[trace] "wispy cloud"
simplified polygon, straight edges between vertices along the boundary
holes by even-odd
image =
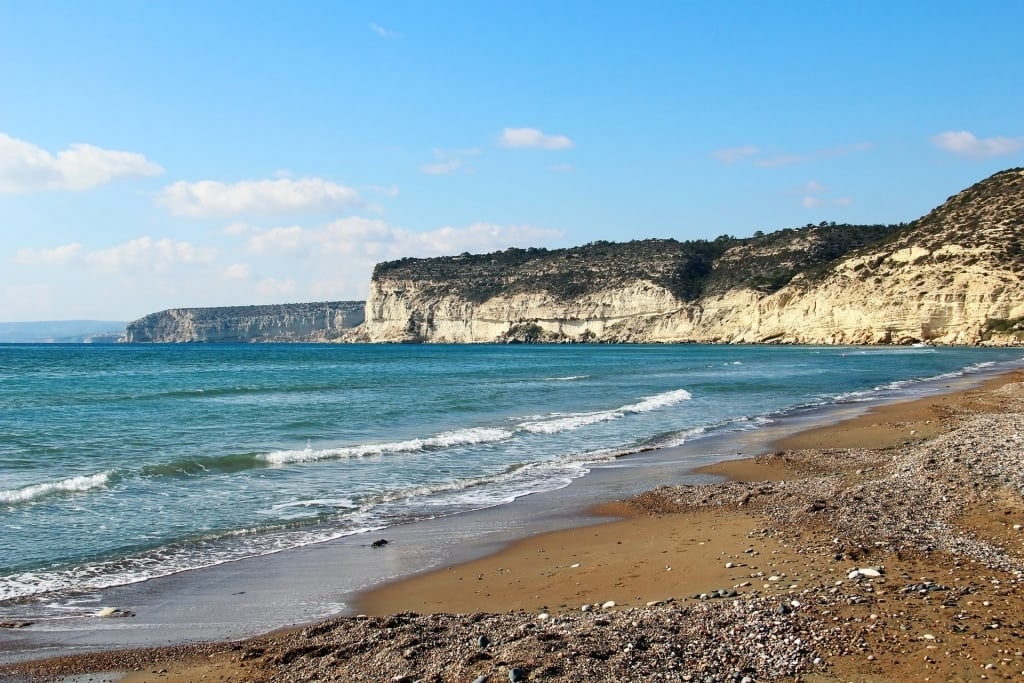
[[[377,261],[412,256],[420,257],[455,254],[469,251],[477,253],[497,250],[513,246],[536,246],[562,237],[562,231],[536,228],[526,225],[506,226],[480,222],[461,228],[448,226],[425,232],[417,232],[391,226],[383,220],[360,217],[346,217],[319,227],[287,226],[265,229],[250,227],[245,234],[245,249],[254,254],[271,254],[282,257],[317,258],[344,256],[349,257],[365,257],[371,267]]]
[[[0,192],[11,193],[23,193],[45,190],[67,190],[78,191],[90,189],[121,178],[155,176],[162,173],[163,169],[140,154],[129,152],[109,150],[87,144],[78,143],[70,145],[68,149],[53,154],[31,143],[0,133]]]
[[[376,23],[370,23],[371,30],[379,36],[386,39],[396,39],[401,37],[401,34],[395,31],[386,28]]]
[[[531,128],[505,128],[499,138],[499,144],[504,147],[511,148],[539,148],[551,150],[562,150],[574,147],[575,143],[569,138],[563,135],[552,135],[546,134],[539,130]]]
[[[759,154],[758,148],[750,145],[720,149],[712,152],[712,156],[719,160],[722,164],[731,165],[744,158]]]
[[[761,167],[770,168],[805,163],[844,156],[869,150],[874,147],[873,143],[865,142],[817,150],[802,154],[795,154],[785,153],[767,157],[756,158],[754,163]]]
[[[839,207],[844,207],[852,205],[853,200],[848,197],[833,198],[828,196],[831,192],[830,188],[823,184],[815,180],[809,180],[800,187],[795,193],[803,195],[800,201],[800,205],[805,208],[818,208],[826,206]]]
[[[64,265],[76,259],[84,247],[79,243],[72,243],[53,248],[29,249],[22,249],[15,253],[13,260],[15,264],[31,266],[43,266]]]
[[[875,144],[868,142],[851,144],[839,146],[802,153],[779,152],[769,153],[764,149],[751,145],[719,149],[710,154],[724,165],[732,165],[744,160],[748,160],[755,165],[765,168],[773,168],[812,162],[830,158],[839,157],[872,149]]]
[[[108,248],[88,251],[78,242],[52,248],[24,249],[17,252],[14,257],[14,262],[20,265],[60,267],[71,265],[109,273],[116,273],[132,270],[163,272],[179,266],[196,265],[206,265],[213,262],[217,254],[216,249],[198,246],[186,241],[176,241],[168,238],[156,239],[144,236]]]
[[[157,201],[175,215],[194,217],[225,216],[246,214],[265,215],[293,212],[327,211],[352,207],[359,204],[359,194],[352,188],[316,177],[297,180],[282,178],[274,180],[244,181],[231,184],[208,180],[191,183],[180,181],[165,188],[160,194]]]
[[[146,236],[103,250],[94,251],[83,255],[83,259],[87,266],[99,270],[116,272],[126,269],[151,269],[157,272],[164,272],[183,265],[203,265],[210,264],[216,256],[217,252],[214,248],[196,246],[188,242],[172,240],[168,238],[156,239]]]
[[[956,154],[976,158],[985,158],[1008,155],[1024,150],[1024,137],[1011,138],[1007,137],[999,137],[979,138],[969,131],[947,131],[931,137],[931,141],[933,145],[941,149]]]
[[[434,149],[433,154],[435,161],[431,163],[420,165],[420,172],[430,175],[442,175],[452,173],[462,169],[473,170],[464,166],[466,159],[476,156],[481,152],[478,148],[465,148],[452,150],[438,149]]]

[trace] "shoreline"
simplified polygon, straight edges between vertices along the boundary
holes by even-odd
[[[618,606],[639,607],[670,596],[705,592],[710,585],[726,585],[732,574],[716,564],[711,572],[712,558],[739,555],[756,529],[744,515],[733,515],[721,510],[707,511],[697,525],[710,531],[702,538],[673,535],[676,520],[665,514],[651,518],[650,512],[625,500],[593,506],[586,513],[596,518],[614,518],[591,527],[577,527],[544,533],[517,540],[488,556],[385,583],[356,595],[356,613],[378,616],[409,610],[428,613],[445,611],[469,613],[482,601],[493,611],[524,610],[559,612],[613,599]],[[956,407],[1011,381],[1024,381],[1024,371],[1012,371],[987,380],[977,387],[875,406],[861,414],[832,425],[816,426],[768,443],[762,454],[717,462],[692,469],[693,474],[709,475],[731,482],[777,482],[808,474],[794,471],[785,460],[770,457],[772,452],[857,449],[885,450],[927,441],[954,427]],[[641,571],[654,555],[674,572]],[[586,558],[601,556],[605,569],[596,573],[583,566]],[[659,589],[642,596],[643,589],[627,590],[627,585],[642,585],[659,582]],[[619,577],[608,588],[608,575],[633,576],[632,584]],[[782,550],[772,545],[767,552],[777,554]],[[553,559],[556,547],[564,560]],[[673,549],[665,539],[676,540]],[[608,556],[616,557],[614,569]]]
[[[616,601],[615,613],[621,606],[645,608],[650,601],[679,600],[720,587],[736,586],[737,594],[763,591],[755,581],[739,581],[745,568],[764,566],[746,560],[770,557],[773,571],[805,560],[772,534],[766,534],[762,520],[751,517],[748,511],[715,505],[681,511],[645,493],[629,503],[616,503],[598,510],[604,515],[626,515],[622,520],[536,535],[514,542],[493,555],[406,578],[361,594],[358,605],[370,616],[415,610],[422,613],[525,610],[530,614],[579,612],[581,605]],[[998,386],[1024,378],[1022,371],[1011,371],[984,381],[980,387],[870,407],[866,413],[833,425],[809,429],[775,442],[774,449],[799,453],[803,449],[871,449],[884,454],[903,448],[913,449],[955,428],[967,412],[984,410]],[[821,473],[820,468],[803,458],[768,455],[727,461],[698,469],[698,473],[723,477],[735,482],[782,482]],[[171,651],[179,657],[159,679],[188,681],[196,669],[185,666],[200,652],[220,669],[227,667],[243,675],[243,659],[229,643],[205,643]],[[94,663],[93,673],[107,669],[94,667],[118,661],[118,652],[87,655]],[[841,457],[827,461],[825,470],[839,470],[844,477],[857,477],[844,469]],[[120,679],[128,682],[151,680],[152,672],[141,671]],[[256,640],[285,641],[297,634],[290,631]],[[33,672],[31,665],[18,665],[10,671]],[[710,484],[688,487],[693,490],[719,486]],[[182,678],[172,676],[179,667]],[[814,580],[801,578],[795,585]],[[657,590],[640,590],[640,584]],[[680,531],[680,515],[686,517]]]

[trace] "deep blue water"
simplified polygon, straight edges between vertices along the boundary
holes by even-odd
[[[410,520],[499,504],[533,492],[562,487],[586,472],[587,464],[653,447],[675,445],[725,431],[757,429],[789,413],[835,402],[872,400],[895,392],[912,393],[922,380],[974,372],[1021,360],[1021,350],[833,347],[653,346],[108,345],[0,345],[0,600],[115,585],[316,542]]]

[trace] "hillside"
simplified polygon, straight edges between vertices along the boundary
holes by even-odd
[[[896,226],[812,225],[741,239],[725,236],[709,241],[644,240],[625,243],[596,242],[567,250],[511,249],[493,254],[398,260],[377,265],[372,278],[365,323],[347,339],[371,341],[481,342],[522,341],[873,343],[910,343],[918,341],[963,344],[1015,342],[1015,326],[1024,315],[1024,294],[1020,276],[1024,268],[1024,169],[1009,169],[968,188],[918,220]]]

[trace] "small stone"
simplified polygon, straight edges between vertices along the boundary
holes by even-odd
[[[1024,529],[1024,525],[1018,524],[1014,524],[1013,527],[1014,530],[1017,531]]]
[[[870,578],[877,578],[881,576],[881,572],[879,569],[867,567],[858,569],[857,572],[862,576]]]
[[[487,648],[491,642],[490,638],[486,635],[480,635],[477,640],[477,645],[482,649]]]
[[[658,600],[653,600],[655,601],[650,601],[646,603],[646,607],[651,607],[658,606],[662,604],[662,601]]]
[[[477,678],[473,680],[473,683],[486,683],[488,678],[486,674],[484,674],[477,677]]]
[[[519,668],[513,668],[508,671],[508,676],[510,683],[518,683],[526,680],[526,673],[523,669]]]
[[[728,562],[725,564],[725,568],[727,569],[731,569],[735,567],[735,564],[732,562]]]
[[[538,614],[537,619],[541,621],[545,621],[549,619],[550,619],[550,614],[546,612],[541,612],[543,613]]]
[[[588,604],[585,604],[580,607],[581,611],[586,612],[590,611],[592,609],[592,605]]]
[[[580,563],[575,563],[571,565],[570,564],[570,568],[578,568],[581,566]]]
[[[601,605],[602,610],[603,609],[609,609],[615,607],[616,605],[615,601],[610,600],[605,602]]]

